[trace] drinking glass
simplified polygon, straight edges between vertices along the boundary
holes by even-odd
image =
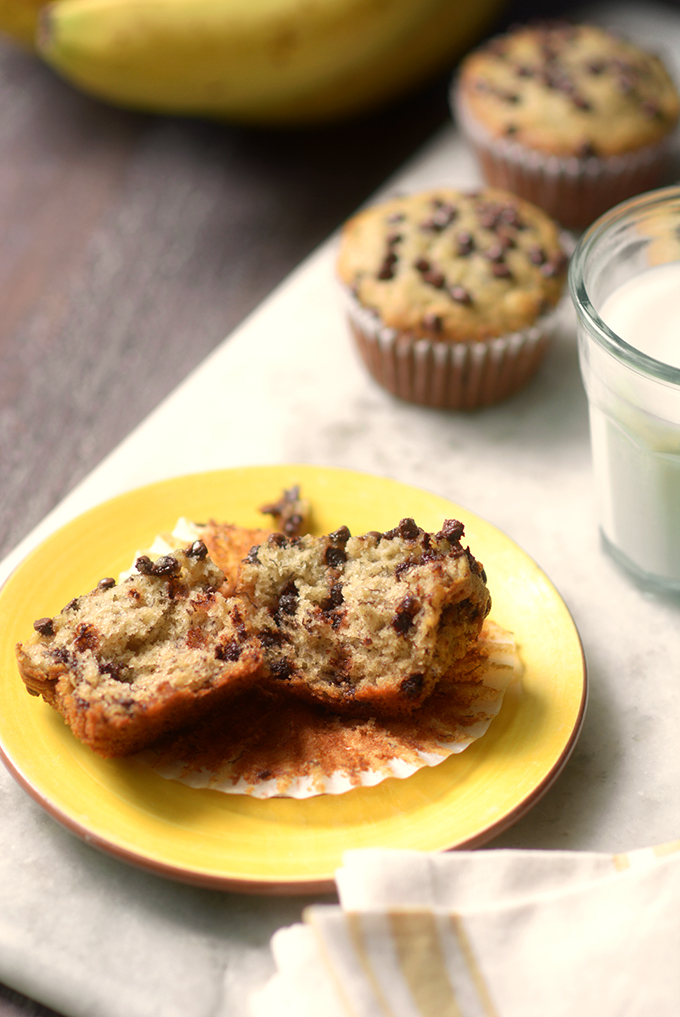
[[[643,194],[620,204],[596,220],[580,238],[570,264],[569,285],[578,320],[579,362],[588,400],[593,467],[600,528],[605,547],[616,560],[645,586],[673,592],[680,591],[680,361],[654,350],[655,337],[660,336],[664,321],[677,320],[677,351],[680,355],[680,185]],[[672,276],[671,263],[679,270],[668,297],[676,312],[672,314],[650,295],[634,334],[622,339],[606,321],[615,301],[634,291],[643,300],[651,269],[665,265],[664,276]],[[604,316],[600,313],[610,297]]]

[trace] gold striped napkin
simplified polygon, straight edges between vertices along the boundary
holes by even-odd
[[[337,876],[340,905],[313,905],[305,910],[302,923],[277,931],[271,942],[278,973],[250,1000],[253,1017],[593,1017],[677,1017],[680,1012],[680,841],[616,856],[599,853],[497,850],[440,854],[382,850],[349,851]]]

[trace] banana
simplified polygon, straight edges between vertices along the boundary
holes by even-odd
[[[479,36],[503,0],[334,0],[58,0],[43,10],[37,36],[37,52],[61,75],[85,91],[113,104],[149,112],[206,116],[261,126],[319,124],[365,112],[405,92],[446,67]]]
[[[33,49],[39,14],[39,12],[50,0],[0,0],[0,30],[28,49]]]

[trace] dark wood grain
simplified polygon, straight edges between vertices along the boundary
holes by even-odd
[[[76,93],[30,57],[7,45],[0,46],[0,530],[0,554],[7,551],[166,395],[270,290],[383,180],[447,115],[444,89],[431,89],[391,112],[351,126],[293,134],[249,131],[211,123],[137,115],[108,108]]]

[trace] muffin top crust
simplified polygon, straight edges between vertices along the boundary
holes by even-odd
[[[480,46],[463,61],[454,90],[458,116],[471,118],[495,137],[504,137],[530,149],[560,156],[608,156],[620,154],[659,142],[675,127],[680,111],[680,100],[672,78],[659,57],[598,26],[586,24],[549,23],[519,27]]]
[[[483,341],[527,328],[558,303],[564,287],[567,259],[561,247],[559,225],[536,206],[502,190],[489,188],[469,193],[450,188],[438,188],[412,195],[398,197],[362,211],[350,219],[343,228],[337,265],[338,276],[361,306],[374,313],[381,325],[419,337],[448,342]]]

